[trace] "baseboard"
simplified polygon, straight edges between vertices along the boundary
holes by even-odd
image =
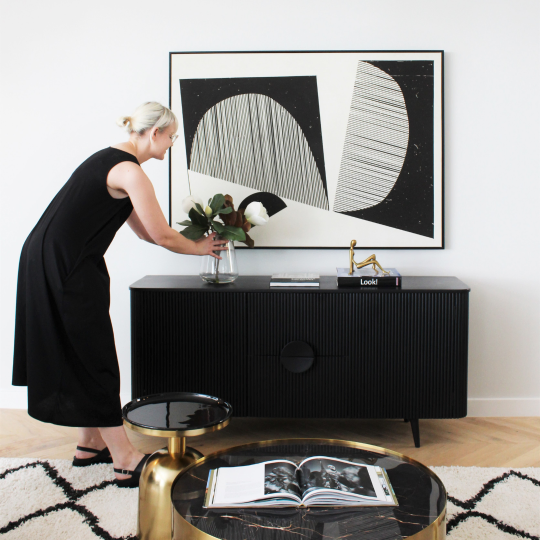
[[[540,417],[540,398],[468,398],[468,416],[475,417]],[[27,394],[26,387],[14,387],[0,389],[0,409],[27,409]],[[121,398],[122,406],[131,400],[130,393],[122,393]]]
[[[473,417],[540,417],[540,398],[468,398],[468,416]]]
[[[26,387],[12,387],[10,388],[6,388],[0,389],[0,409],[27,409],[27,391]],[[131,401],[131,397],[129,393],[121,393],[120,397],[122,406]]]

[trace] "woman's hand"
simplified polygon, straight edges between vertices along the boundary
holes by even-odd
[[[218,235],[214,232],[196,242],[186,238],[177,231],[169,227],[157,200],[152,184],[140,166],[131,162],[121,162],[110,170],[107,180],[107,187],[123,191],[129,195],[134,208],[129,224],[133,227],[139,237],[156,244],[175,253],[197,255],[208,255],[221,259],[215,252],[226,250],[228,241],[214,239]]]
[[[197,255],[210,255],[216,258],[221,260],[222,258],[215,253],[215,251],[223,251],[228,249],[227,240],[223,239],[216,240],[217,233],[212,233],[206,237],[202,237],[195,242],[196,245]]]

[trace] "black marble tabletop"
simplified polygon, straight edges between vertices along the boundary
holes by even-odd
[[[140,398],[133,401],[123,407],[123,417],[130,423],[147,429],[160,430],[196,430],[222,423],[232,415],[232,407],[221,399],[206,395],[186,392],[157,394]]]
[[[368,540],[401,540],[424,530],[436,520],[446,508],[446,492],[442,483],[429,469],[403,456],[391,455],[365,448],[346,447],[337,441],[295,440],[269,442],[257,447],[242,446],[209,456],[178,477],[173,487],[172,496],[176,523],[179,516],[204,533],[221,540],[298,540],[302,539],[321,540],[362,538]],[[383,507],[244,509],[219,509],[209,510],[202,507],[209,471],[218,467],[246,465],[283,458],[299,463],[309,456],[328,456],[363,464],[378,465],[386,469],[399,503],[398,507]]]

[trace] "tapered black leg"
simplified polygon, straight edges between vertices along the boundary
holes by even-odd
[[[410,422],[412,430],[415,447],[418,448],[420,447],[420,442],[419,423],[419,419],[410,419]]]

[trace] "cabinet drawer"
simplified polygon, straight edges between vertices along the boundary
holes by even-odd
[[[330,295],[322,293],[310,293],[278,292],[272,291],[268,293],[250,293],[246,298],[248,321],[248,355],[264,357],[279,357],[281,351],[286,344],[292,341],[303,341],[310,344],[317,356],[339,357],[347,355],[347,344],[349,340],[350,326],[347,322],[348,318],[347,299],[345,294]]]
[[[351,363],[349,356],[317,356],[311,368],[301,373],[293,373],[284,367],[279,356],[248,356],[248,367],[245,391],[250,410],[250,415],[262,417],[280,417],[329,418],[350,416],[349,404],[354,398],[352,391],[353,385]]]

